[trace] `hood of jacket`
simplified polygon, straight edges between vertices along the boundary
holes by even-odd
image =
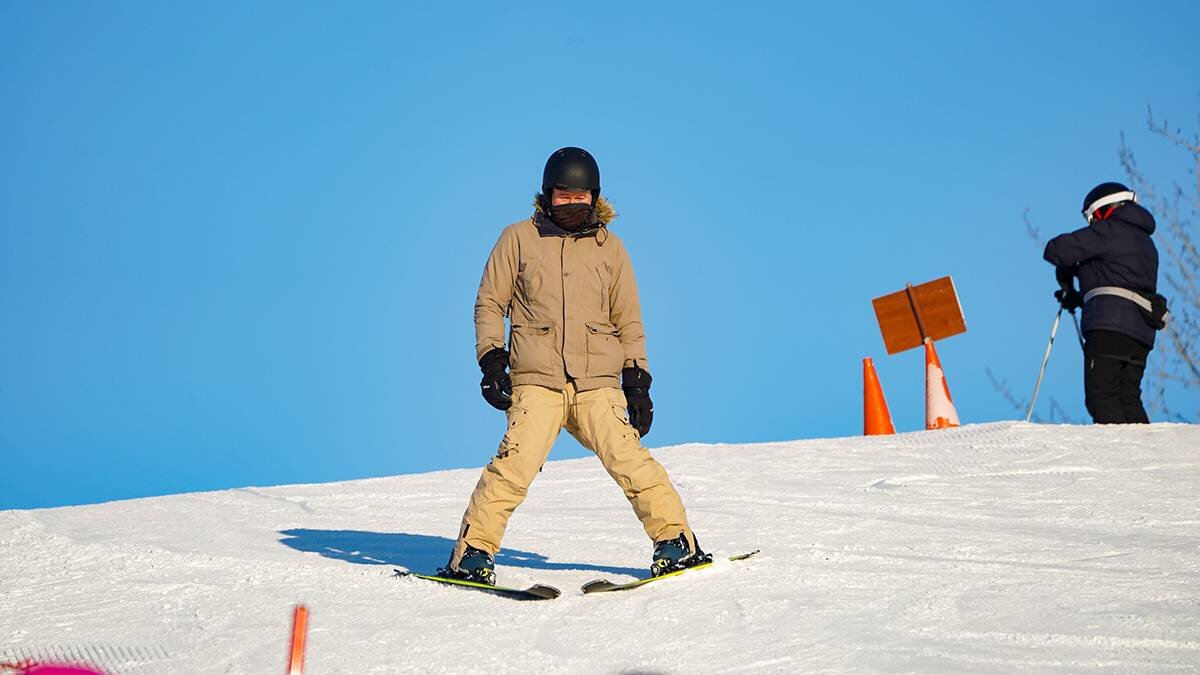
[[[618,215],[611,202],[607,200],[605,196],[599,195],[595,208],[596,220],[600,225],[606,225],[614,220]],[[535,196],[533,203],[536,213],[545,214],[543,204],[544,198],[543,194],[539,192]]]
[[[579,237],[596,235],[601,244],[607,239],[607,224],[616,218],[617,214],[611,203],[603,196],[599,196],[597,200],[592,221],[578,229],[573,231],[563,228],[554,221],[545,210],[543,206],[544,199],[542,193],[536,193],[533,204],[535,211],[532,219],[541,236],[572,236]]]
[[[1120,221],[1133,226],[1151,235],[1156,231],[1156,222],[1152,214],[1146,209],[1136,202],[1126,204],[1115,210],[1111,216],[1105,220],[1112,221]]]

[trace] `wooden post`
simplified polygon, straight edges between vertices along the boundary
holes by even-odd
[[[913,285],[907,282],[905,290],[911,306],[923,342],[929,338],[922,315],[920,310],[920,306],[915,294]]]

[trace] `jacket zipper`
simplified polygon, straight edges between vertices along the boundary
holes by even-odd
[[[567,304],[566,291],[565,249],[567,239],[564,237],[561,242],[560,257],[560,275],[562,306],[562,311],[561,350],[563,362],[564,375],[569,381],[570,375],[566,360],[566,347],[567,325],[566,308]]]

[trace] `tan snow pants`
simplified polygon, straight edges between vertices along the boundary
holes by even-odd
[[[662,465],[653,458],[628,420],[624,393],[615,387],[576,392],[572,382],[562,391],[535,385],[513,386],[513,405],[507,412],[508,428],[496,455],[484,469],[470,499],[450,563],[456,568],[467,544],[493,554],[497,554],[509,518],[526,496],[528,487],[542,467],[561,429],[566,428],[582,445],[595,453],[629,500],[647,535],[654,541],[674,538],[684,532],[695,550],[695,544],[681,500]]]

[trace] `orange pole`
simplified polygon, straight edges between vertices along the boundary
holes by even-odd
[[[306,605],[300,604],[295,607],[294,612],[288,675],[301,675],[303,671],[306,642],[308,618],[308,611]]]

